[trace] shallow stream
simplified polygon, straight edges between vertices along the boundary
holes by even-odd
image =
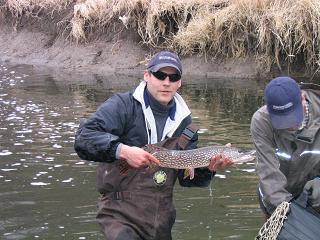
[[[128,75],[114,84],[114,76],[107,77],[95,76],[74,79],[67,75],[59,75],[37,70],[31,66],[21,65],[10,66],[3,63],[0,67],[0,239],[36,239],[104,239],[95,221],[97,193],[95,187],[95,163],[80,160],[73,150],[74,135],[80,119],[87,116],[115,91],[126,91],[138,83],[139,79]],[[245,240],[254,238],[263,223],[263,218],[258,206],[255,192],[257,181],[254,162],[232,167],[218,173],[209,188],[183,188],[177,185],[175,189],[175,203],[177,210],[177,218],[173,230],[173,240],[239,239]],[[256,80],[236,79],[203,79],[197,80],[187,76],[184,81],[184,85],[180,92],[183,96],[191,109],[194,121],[200,126],[200,147],[217,143],[222,144],[231,143],[235,146],[253,148],[249,132],[250,119],[253,113],[262,103],[262,91],[264,83]]]

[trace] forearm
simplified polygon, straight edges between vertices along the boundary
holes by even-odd
[[[116,151],[119,144],[119,137],[109,133],[97,130],[100,128],[94,128],[90,125],[88,126],[84,125],[79,127],[79,129],[76,134],[75,139],[74,148],[77,153],[79,157],[85,160],[100,162],[113,162],[116,158]]]
[[[266,209],[269,214],[273,214],[272,213],[276,208],[276,207],[284,201],[288,202],[292,200],[293,196],[283,187],[277,187],[273,188],[272,186],[277,186],[275,185],[280,184],[275,181],[271,181],[267,182],[260,181],[259,186],[259,192],[261,196],[262,202]]]
[[[116,101],[107,100],[109,101],[103,103],[93,115],[85,121],[81,121],[80,125],[75,135],[75,142],[74,147],[76,151],[80,158],[87,160],[101,162],[113,162],[116,158],[116,150],[123,132],[125,123],[125,117],[122,112],[121,114],[113,110],[118,106]]]
[[[275,153],[277,147],[273,137],[273,133],[271,128],[266,124],[263,125],[264,122],[253,120],[251,126],[251,130],[252,138],[256,151],[256,156],[257,162],[256,171],[259,178],[259,190],[263,204],[268,212],[272,213],[274,210],[281,202],[286,201],[292,198],[291,194],[286,190],[287,180],[286,176],[282,173],[279,167],[280,162]]]
[[[283,174],[279,168],[279,161],[275,155],[274,151],[272,147],[268,148],[266,143],[262,150],[258,143],[256,146],[257,153],[257,168],[256,170],[260,180],[259,183],[259,189],[264,204],[269,213],[272,213],[277,206],[284,201],[289,201],[292,197],[291,193],[288,192],[286,188],[287,184],[287,177]]]
[[[286,176],[280,171],[279,166],[279,162],[273,153],[268,154],[266,151],[261,151],[260,147],[256,147],[257,151],[257,173],[260,179],[259,184],[259,189],[264,204],[269,213],[272,213],[279,204],[284,201],[289,201],[293,196],[286,190],[287,180]]]

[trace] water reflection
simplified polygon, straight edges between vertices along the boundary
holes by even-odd
[[[139,79],[120,79],[114,84],[113,77],[89,76],[85,77],[41,71],[29,66],[16,66],[0,65],[0,72],[0,217],[0,239],[103,239],[95,220],[97,194],[95,188],[95,163],[80,160],[73,151],[74,134],[77,128],[79,119],[88,116],[106,99],[115,91],[126,91],[139,82]],[[254,171],[254,162],[230,168],[218,174],[209,188],[188,189],[177,186],[175,192],[175,199],[177,210],[177,221],[173,231],[174,239],[253,239],[262,223],[262,219],[255,196],[256,177]],[[261,91],[263,83],[259,84],[255,81],[241,80],[215,80],[207,83],[195,84],[185,84],[181,91],[192,111],[194,120],[201,127],[200,136],[200,145],[207,145],[217,143],[222,144],[230,142],[236,146],[252,148],[249,133],[249,124],[252,113],[262,104]]]

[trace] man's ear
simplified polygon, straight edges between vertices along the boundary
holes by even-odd
[[[144,79],[144,81],[147,82],[148,82],[148,81],[150,77],[150,72],[146,70],[144,70],[144,75],[143,73]]]
[[[180,88],[182,84],[181,78],[179,81],[179,87],[177,88]]]
[[[306,97],[305,93],[302,93],[301,96],[301,101],[303,109],[306,110],[305,107],[306,109]]]

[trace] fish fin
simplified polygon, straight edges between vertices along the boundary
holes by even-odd
[[[153,163],[152,163],[147,167],[152,170],[153,170],[157,169],[158,165],[157,165]]]
[[[194,177],[194,168],[188,168],[184,170],[184,179],[187,179],[185,178],[189,177],[191,181]]]
[[[120,175],[127,175],[130,169],[132,169],[134,168],[130,166],[125,160],[121,159],[118,168],[119,166]],[[152,164],[147,167],[148,168],[152,170],[155,170],[158,166],[159,165],[153,164]]]
[[[190,173],[190,179],[192,180],[194,177],[194,168],[191,168],[189,169]]]

